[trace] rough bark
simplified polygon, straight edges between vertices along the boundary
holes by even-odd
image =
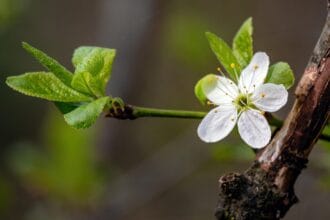
[[[294,185],[301,171],[305,168],[308,161],[308,157],[321,132],[329,117],[330,89],[329,80],[330,82],[330,25],[329,2],[328,0],[328,14],[325,26],[308,64],[298,85],[295,92],[296,98],[293,108],[286,119],[283,126],[276,134],[270,143],[262,151],[258,153],[253,165],[243,173],[233,173],[222,176],[219,181],[220,185],[220,196],[216,210],[216,214],[217,219],[245,219],[282,219],[291,206],[298,202],[297,196],[294,191]]]

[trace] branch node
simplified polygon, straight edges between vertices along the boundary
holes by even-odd
[[[233,173],[222,176],[219,181],[220,185],[220,199],[216,211],[216,216],[218,220],[229,219],[242,219],[247,220],[252,219],[256,220],[275,219],[279,219],[284,216],[287,211],[293,204],[299,202],[293,191],[283,192],[278,189],[276,185],[272,184],[270,181],[266,181],[265,178],[269,178],[268,173],[261,169],[258,164],[255,164],[249,171],[243,174]]]
[[[136,118],[133,113],[133,109],[132,106],[128,105],[124,105],[126,106],[112,106],[106,114],[105,116],[107,117],[114,118],[122,120],[132,120],[136,119]]]

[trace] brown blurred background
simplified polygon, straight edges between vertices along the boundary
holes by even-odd
[[[212,219],[217,197],[217,179],[225,172],[244,170],[253,161],[253,155],[236,134],[217,144],[204,144],[197,138],[196,131],[199,121],[191,120],[146,118],[133,121],[121,121],[102,119],[91,129],[80,131],[69,128],[53,105],[45,101],[21,95],[9,89],[4,82],[7,76],[43,68],[21,49],[21,42],[26,41],[56,58],[67,67],[73,69],[70,61],[73,50],[80,45],[93,45],[118,49],[108,93],[114,96],[120,96],[128,103],[144,106],[153,107],[203,110],[194,96],[193,89],[197,80],[207,73],[214,72],[218,64],[208,45],[204,35],[205,30],[214,32],[229,42],[243,21],[252,15],[254,21],[254,51],[265,51],[270,55],[272,63],[282,60],[289,63],[299,79],[320,32],[326,15],[326,0],[279,0],[275,1],[259,0],[165,0],[0,0],[0,97],[1,103],[0,126],[0,219],[49,220],[83,219],[140,220],[178,220],[186,219],[193,220]],[[309,166],[298,181],[296,189],[301,202],[292,208],[285,219],[330,219],[330,144],[319,142],[312,154]],[[291,102],[278,115],[284,118],[294,99],[291,94]]]

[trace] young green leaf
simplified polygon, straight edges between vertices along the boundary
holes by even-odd
[[[233,43],[233,52],[238,61],[242,68],[246,67],[249,63],[253,55],[253,45],[252,32],[253,34],[252,18],[248,18],[242,25],[237,33],[234,38]]]
[[[110,77],[112,66],[116,51],[112,49],[103,48],[95,47],[81,47],[76,50],[73,57],[73,62],[76,67],[75,73],[85,72],[89,72],[95,80],[101,87],[97,89],[104,94],[106,85]]]
[[[197,82],[194,89],[195,95],[202,105],[206,105],[208,100],[205,94],[206,89],[211,88],[209,87],[214,87],[214,86],[216,83],[216,75],[212,74],[209,74],[205,76]]]
[[[96,80],[89,72],[77,72],[79,73],[75,73],[72,81],[71,84],[73,88],[83,93],[93,96],[98,97],[103,96],[105,95],[101,84],[100,81]]]
[[[65,102],[54,102],[55,105],[59,111],[63,114],[69,113],[70,112],[77,108],[81,105],[82,105],[81,103],[77,103]]]
[[[52,73],[48,72],[32,72],[16,76],[8,77],[6,81],[7,85],[13,89],[26,95],[32,96],[45,99],[52,101],[69,102],[81,102],[94,100],[92,98],[76,91],[66,85],[60,80]]]
[[[226,70],[232,79],[236,80],[236,75],[240,74],[241,70],[241,68],[236,58],[233,53],[231,48],[229,47],[225,41],[218,37],[214,34],[207,31],[206,35],[212,50],[222,65]]]
[[[65,121],[70,125],[74,127],[79,129],[82,128],[87,128],[94,124],[96,120],[102,112],[105,107],[108,102],[109,104],[110,98],[108,97],[103,97],[91,102],[83,105],[77,108],[71,112],[64,115]]]
[[[51,72],[53,72],[55,76],[59,78],[63,83],[70,87],[71,82],[72,78],[72,73],[63,66],[60,63],[43,52],[25,42],[22,43],[23,48],[33,56],[46,68]]]
[[[76,67],[85,59],[83,58],[87,57],[92,51],[93,53],[93,51],[98,49],[98,47],[94,47],[82,46],[83,47],[78,47],[74,52],[72,59],[72,62],[75,68]]]
[[[277,84],[282,84],[288,89],[294,84],[295,78],[293,72],[288,63],[283,62],[279,62],[277,63],[272,65],[269,69],[269,71],[266,79],[265,82]]]

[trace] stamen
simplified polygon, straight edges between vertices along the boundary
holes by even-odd
[[[222,71],[221,67],[217,67],[217,70],[221,75],[222,76],[226,78],[228,78],[225,73],[226,72]]]
[[[248,88],[248,92],[250,89],[251,85],[254,80],[256,73],[256,71],[259,67],[256,63],[253,67],[253,74],[250,81]]]
[[[218,67],[217,70],[223,77],[227,79],[231,77],[227,77],[223,71],[222,71],[221,67]],[[225,86],[228,91],[230,91],[230,87],[229,89],[227,86]],[[230,81],[229,83],[232,85],[233,85],[233,82]],[[232,64],[234,65],[233,62]]]
[[[239,100],[242,105],[245,106],[248,104],[246,103],[244,103],[243,100],[239,99],[241,100]]]
[[[223,71],[222,71],[221,67],[218,67],[217,70],[221,75],[222,76],[226,78],[227,78],[227,77]]]
[[[256,112],[260,114],[264,114],[266,113],[258,109],[256,109],[249,107],[248,109]]]
[[[217,85],[217,88],[222,91],[226,95],[232,98],[232,99],[236,98],[228,94],[228,92],[231,92],[230,88],[227,87],[226,83],[223,83],[221,82],[223,81],[219,79],[221,78],[217,79],[220,81],[218,82],[222,83],[223,86],[224,86],[227,91],[224,90]],[[224,79],[226,79],[226,80],[228,79],[224,76],[223,75]]]
[[[235,68],[235,64],[233,63],[231,63],[230,66],[233,70]]]
[[[238,119],[243,112],[243,110],[240,110],[237,116]]]
[[[248,106],[249,104],[249,98],[247,96],[243,95],[240,96],[236,98],[238,99],[235,100],[237,106],[238,104],[239,108],[244,108]]]
[[[256,98],[258,99],[253,100],[253,103],[255,103],[266,97],[266,94],[264,93],[262,93],[261,92],[260,97]]]
[[[233,92],[232,91],[231,89],[227,87],[226,83],[222,83],[222,79],[221,81],[219,78],[219,82],[223,84],[221,85],[223,85],[228,92],[225,91],[218,86],[216,87],[219,89],[224,93],[225,93],[225,95],[229,96],[233,99],[235,98],[227,93],[229,92]],[[224,77],[226,81],[227,79],[227,78],[223,71],[222,71],[221,67],[218,67],[217,70],[222,76],[223,77]],[[231,85],[234,83],[230,82]]]
[[[233,99],[235,98],[233,96],[229,94],[217,85],[216,87],[226,95]],[[229,89],[224,85],[226,84],[222,84],[226,87],[227,91]]]

